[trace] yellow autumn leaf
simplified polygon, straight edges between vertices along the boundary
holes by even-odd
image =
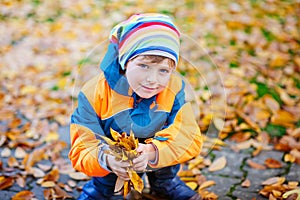
[[[272,54],[270,64],[269,62],[270,67],[276,68],[277,67],[284,67],[289,59],[289,56],[285,54],[281,53],[276,53],[278,52]]]
[[[285,162],[289,162],[294,163],[296,159],[296,157],[288,153],[289,154],[285,154],[284,156],[284,160]]]
[[[58,133],[56,132],[50,131],[52,132],[49,132],[46,136],[44,140],[47,142],[55,141],[59,139],[59,137],[60,137]]]
[[[16,158],[11,156],[10,156],[7,161],[8,166],[11,167],[17,167],[19,164]]]
[[[24,191],[21,191],[14,195],[11,199],[12,200],[29,200],[33,199],[34,195],[35,196],[33,192],[26,190],[22,190]]]
[[[297,194],[297,199],[295,200],[300,200],[300,188],[299,188],[297,189],[296,189],[286,192],[281,196],[284,198],[288,198],[289,195],[293,194]]]
[[[218,158],[212,162],[213,163],[209,166],[208,170],[211,172],[217,171],[222,169],[226,166],[227,160],[226,162],[226,158],[227,157],[223,156],[219,158]]]
[[[72,172],[70,173],[69,174],[69,175],[72,179],[77,180],[88,180],[91,178],[89,177],[83,173],[81,172]]]
[[[195,182],[188,182],[185,184],[193,190],[195,190],[197,188],[198,184]]]
[[[216,184],[215,181],[211,180],[208,180],[204,182],[200,185],[198,191],[199,189],[199,191],[209,187]]]
[[[118,141],[118,140],[120,136],[120,134],[116,131],[111,128],[110,127],[110,131],[112,138],[115,140],[113,141]]]
[[[65,77],[63,78],[59,78],[58,82],[57,83],[57,87],[60,89],[66,88],[65,87],[67,83],[67,78]]]
[[[134,171],[133,170],[129,170],[128,175],[129,173],[130,180],[133,185],[135,190],[136,190],[140,193],[141,193],[144,187],[144,185],[143,181],[139,175]]]
[[[188,169],[190,170],[194,169],[197,165],[201,164],[204,160],[205,159],[201,156],[197,156],[197,157],[190,161],[189,161],[188,165]]]
[[[44,181],[46,182],[42,182],[41,186],[44,187],[48,188],[53,187],[56,185],[54,181]]]
[[[273,177],[269,178],[261,183],[263,185],[271,185],[276,184],[280,185],[280,184],[284,183],[285,179],[286,181],[285,177]]]
[[[20,93],[21,91],[21,95],[33,94],[37,92],[37,90],[36,86],[31,85],[27,85],[27,86],[22,87]]]
[[[218,131],[222,131],[223,127],[224,127],[225,121],[222,119],[217,117],[213,119],[213,122],[215,126]]]
[[[280,125],[288,127],[293,127],[295,122],[298,120],[291,114],[291,113],[284,110],[277,110],[277,112],[271,117],[271,121],[273,124]]]
[[[123,194],[123,196],[125,199],[130,190],[130,186],[129,181],[125,181],[124,184],[124,186],[123,191],[124,189]]]

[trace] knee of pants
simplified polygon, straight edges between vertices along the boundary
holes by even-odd
[[[149,181],[150,182],[156,180],[160,180],[171,179],[177,176],[177,174],[180,168],[180,164],[176,164],[178,165],[175,165],[158,169],[152,172],[147,173],[147,174]]]
[[[82,189],[82,194],[79,196],[83,199],[104,199],[102,200],[108,199],[112,196],[114,192],[114,188],[116,179],[117,178],[109,175],[106,177],[93,178],[88,182],[86,183]],[[82,198],[85,197],[87,198]]]

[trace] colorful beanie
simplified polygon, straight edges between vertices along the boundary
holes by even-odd
[[[167,57],[175,61],[175,67],[178,63],[180,43],[179,39],[180,35],[179,31],[170,18],[166,15],[155,13],[147,13],[145,14],[136,14],[132,16],[128,19],[115,26],[112,30],[110,36],[110,42],[118,44],[119,56],[119,62],[123,70],[124,69],[127,61],[132,58],[138,55],[158,55]]]

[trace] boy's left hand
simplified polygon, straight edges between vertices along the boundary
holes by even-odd
[[[143,171],[146,169],[147,165],[150,160],[155,160],[155,158],[156,154],[155,149],[152,144],[145,144],[139,143],[139,145],[137,149],[137,151],[139,154],[139,156],[137,158],[133,159],[133,169],[136,171]]]

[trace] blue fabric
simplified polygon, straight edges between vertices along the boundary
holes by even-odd
[[[71,123],[76,124],[78,124],[84,126],[88,128],[95,133],[99,134],[104,135],[103,129],[102,129],[100,124],[101,120],[96,113],[86,97],[81,91],[78,96],[78,106],[74,112],[71,117]]]
[[[151,186],[151,190],[169,199],[174,200],[187,200],[197,193],[191,189],[182,181],[180,179],[177,175],[180,168],[180,164],[176,165],[159,169],[152,172],[147,172],[148,179]],[[115,184],[117,177],[115,174],[111,173],[104,177],[93,177],[83,188],[82,193],[78,199],[81,200],[91,199],[96,200],[108,200],[114,194],[114,190]],[[138,174],[141,176],[144,174]]]
[[[127,79],[121,74],[120,74],[119,70],[121,69],[120,66],[118,59],[118,48],[117,44],[111,43],[108,45],[108,49],[106,54],[101,62],[100,67],[103,72],[108,83],[111,88],[118,93],[123,95],[128,96],[129,86]]]

